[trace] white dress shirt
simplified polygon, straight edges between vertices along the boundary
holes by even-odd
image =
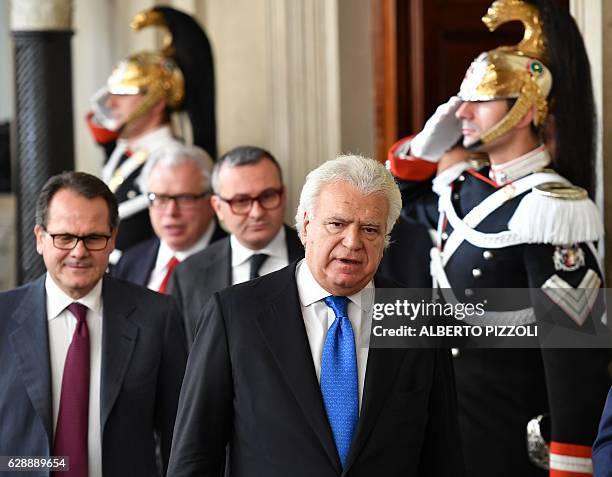
[[[91,292],[76,301],[82,304],[88,308],[86,320],[88,327],[90,343],[90,379],[89,402],[88,446],[88,457],[89,477],[102,477],[100,410],[100,384],[103,310],[102,301],[102,280],[100,280]],[[51,374],[53,417],[53,430],[55,435],[61,395],[61,389],[64,366],[68,350],[76,327],[77,321],[73,314],[66,309],[74,300],[63,292],[47,273],[45,282]]]
[[[331,294],[320,286],[312,274],[305,259],[296,266],[296,279],[302,314],[315,368],[317,378],[320,382],[322,356],[326,335],[336,317],[333,310],[324,303],[323,299]],[[348,316],[352,326],[355,342],[358,375],[359,407],[361,411],[362,400],[367,364],[372,318],[371,312],[374,299],[374,286],[371,280],[366,287],[354,295],[349,296]]]
[[[173,251],[166,242],[161,239],[155,265],[152,271],[147,287],[152,290],[158,291],[166,275],[168,262],[174,256],[181,262],[190,256],[206,248],[209,244],[215,230],[216,224],[215,220],[212,220],[204,233],[198,241],[191,248],[181,251]]]
[[[282,225],[280,230],[267,246],[259,250],[252,250],[245,247],[239,242],[232,233],[230,240],[232,255],[232,285],[248,281],[250,276],[250,257],[255,254],[265,254],[269,256],[263,263],[259,271],[259,275],[262,276],[280,269],[288,265],[288,255],[285,229]]]

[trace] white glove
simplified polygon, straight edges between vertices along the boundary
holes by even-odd
[[[103,87],[95,93],[90,99],[91,109],[93,113],[93,119],[95,123],[100,125],[110,131],[117,131],[120,126],[110,110],[106,105],[106,101],[109,95],[107,88]]]
[[[411,155],[433,162],[437,162],[441,156],[455,144],[462,135],[461,128],[461,121],[454,115],[462,103],[462,101],[458,96],[452,96],[447,102],[439,106],[431,117],[427,121],[422,131],[417,134],[412,140],[410,147]]]

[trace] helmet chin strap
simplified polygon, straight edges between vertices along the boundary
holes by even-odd
[[[481,135],[479,139],[472,144],[464,147],[468,150],[472,151],[476,150],[482,146],[490,143],[502,136],[514,128],[534,106],[537,108],[537,113],[534,117],[533,123],[538,126],[542,123],[547,111],[546,100],[538,101],[541,96],[539,89],[534,82],[529,81],[524,84],[520,94],[513,106],[504,117],[487,131]]]
[[[148,113],[157,102],[163,98],[163,92],[161,88],[157,87],[151,87],[145,95],[142,101],[135,110],[131,113],[123,124],[118,127],[117,131],[120,135],[124,131],[127,126],[131,124],[136,120]]]

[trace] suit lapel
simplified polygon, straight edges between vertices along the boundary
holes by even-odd
[[[258,326],[284,377],[324,449],[338,473],[341,468],[334,441],[324,408],[319,385],[312,360],[311,352],[303,321],[295,278],[295,264],[285,269],[286,276],[282,283],[288,283],[284,290],[280,290],[272,305],[257,316]]]
[[[220,256],[220,263],[225,264],[225,270],[221,271],[221,273],[212,275],[217,277],[220,279],[224,278],[224,280],[219,284],[222,285],[215,289],[220,290],[224,288],[228,287],[232,285],[232,254],[230,237],[227,237],[227,246],[223,250],[224,255]]]
[[[342,474],[346,474],[359,455],[373,428],[383,405],[397,377],[398,372],[407,350],[399,349],[388,349],[370,348],[368,356],[361,411],[356,433]]]
[[[151,277],[152,272],[155,266],[160,245],[160,239],[155,239],[149,248],[143,258],[142,265],[142,281],[138,279],[137,283],[143,286],[147,286]]]
[[[34,409],[41,419],[48,436],[50,448],[52,446],[53,426],[52,419],[51,384],[46,303],[45,284],[45,274],[42,277],[31,284],[21,303],[12,317],[16,324],[10,335],[10,339],[17,357],[18,369]]]
[[[139,328],[128,319],[136,307],[131,301],[129,296],[125,296],[121,287],[109,276],[104,278],[102,294],[103,304],[102,360],[101,379],[101,395],[100,400],[101,428],[103,432],[108,417],[116,400],[136,344]]]

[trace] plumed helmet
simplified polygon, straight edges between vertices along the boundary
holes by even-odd
[[[540,17],[536,7],[519,0],[496,0],[489,8],[482,21],[492,30],[509,21],[518,20],[523,22],[525,28],[524,39],[515,46],[504,46],[480,54],[471,64],[460,87],[458,95],[463,101],[486,101],[498,99],[516,99],[514,105],[503,119],[480,137],[480,143],[489,143],[514,128],[530,109],[535,107],[533,122],[538,127],[543,125],[549,112],[547,99],[552,87],[553,76],[545,63],[546,54]]]

